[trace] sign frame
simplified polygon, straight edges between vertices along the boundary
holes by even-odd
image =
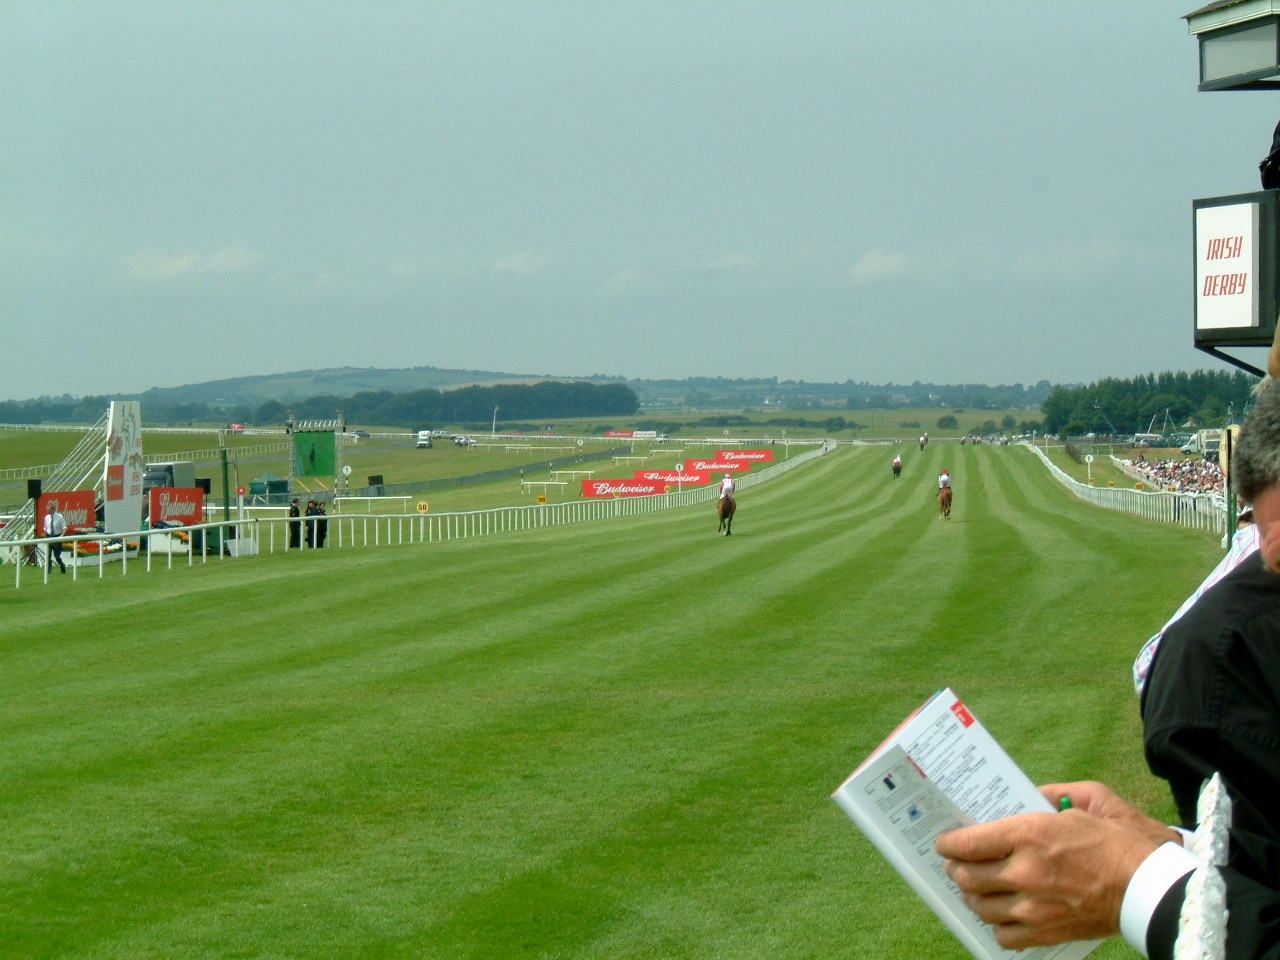
[[[1257,191],[1249,193],[1196,199],[1192,201],[1193,315],[1193,346],[1256,375],[1265,377],[1265,372],[1247,362],[1222,352],[1221,347],[1269,347],[1275,336],[1280,305],[1280,286],[1277,281],[1277,254],[1280,235],[1280,191]]]

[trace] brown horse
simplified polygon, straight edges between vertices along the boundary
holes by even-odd
[[[902,469],[902,464],[901,460],[896,458],[892,463],[892,472],[895,480],[900,477]]]
[[[732,520],[736,510],[736,500],[731,496],[726,496],[718,501],[718,511],[719,521],[718,532],[722,532],[726,536],[731,535],[731,530]]]
[[[950,518],[953,494],[950,486],[939,488],[938,495],[938,502],[940,510],[940,520],[948,521]]]

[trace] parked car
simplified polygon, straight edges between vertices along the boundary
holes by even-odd
[[[350,432],[356,437],[362,439],[370,437],[370,433],[362,429],[357,429]]]

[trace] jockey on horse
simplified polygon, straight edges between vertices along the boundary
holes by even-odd
[[[944,468],[938,477],[938,501],[940,509],[940,519],[949,520],[953,494],[951,484],[951,477],[948,470]]]
[[[725,473],[720,485],[720,494],[719,499],[723,500],[727,497],[731,498],[736,491],[736,484],[731,473]]]
[[[731,524],[733,516],[736,511],[736,502],[733,496],[736,490],[736,484],[731,474],[725,473],[720,485],[720,494],[718,502],[719,530],[723,532],[726,536],[731,535]]]
[[[892,465],[892,471],[895,479],[899,478],[902,468],[902,460],[901,455],[896,455],[893,460]]]

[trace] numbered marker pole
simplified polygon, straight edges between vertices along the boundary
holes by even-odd
[[[1085,457],[1087,469],[1087,479],[1090,484],[1092,484],[1091,466],[1093,462],[1094,458],[1092,454],[1089,454]]]

